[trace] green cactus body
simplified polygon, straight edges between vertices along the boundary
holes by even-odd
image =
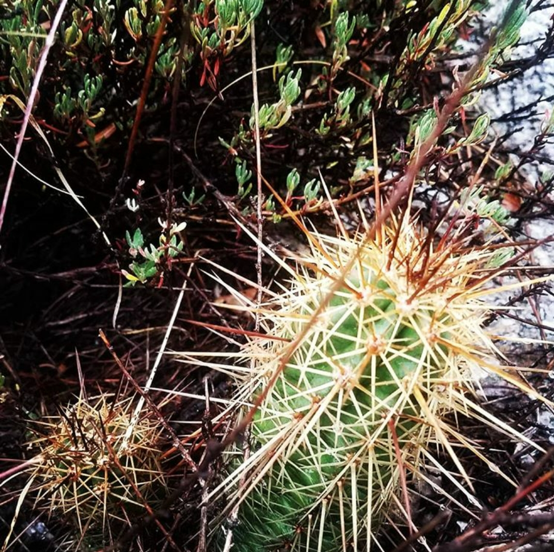
[[[471,368],[495,350],[482,325],[487,310],[481,299],[487,278],[482,274],[494,253],[486,250],[463,250],[461,245],[444,245],[436,249],[414,223],[406,220],[385,227],[379,239],[318,237],[310,256],[300,266],[290,288],[274,298],[260,316],[269,338],[253,339],[241,354],[253,367],[249,375],[241,380],[238,393],[242,403],[266,393],[251,425],[251,451],[248,459],[231,461],[231,474],[217,491],[226,491],[229,508],[240,504],[238,522],[233,529],[235,549],[241,552],[289,550],[327,552],[373,549],[378,528],[387,516],[408,517],[400,491],[401,470],[409,480],[416,478],[435,448],[445,448],[466,478],[452,446],[469,443],[445,419],[445,415],[460,412],[470,414],[480,409],[471,399]],[[304,331],[304,337],[291,354],[290,343]]]

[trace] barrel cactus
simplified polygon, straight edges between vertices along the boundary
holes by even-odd
[[[234,549],[240,552],[295,550],[325,552],[380,549],[376,538],[385,519],[411,524],[408,488],[430,467],[441,470],[436,451],[446,452],[467,486],[472,485],[456,452],[460,447],[470,450],[487,463],[486,456],[458,429],[459,415],[474,417],[516,439],[524,438],[480,406],[474,395],[475,370],[493,373],[518,386],[517,379],[491,359],[498,355],[494,343],[482,325],[491,309],[483,300],[507,255],[497,248],[468,246],[469,216],[451,227],[441,240],[426,231],[411,217],[390,220],[372,237],[365,233],[335,237],[310,233],[311,249],[296,260],[296,269],[275,258],[292,276],[291,282],[260,308],[251,307],[266,334],[250,338],[234,366],[224,366],[239,380],[236,401],[244,413],[259,405],[250,425],[250,451],[245,457],[237,447],[228,458],[229,474],[211,496],[224,496],[228,506],[223,515],[239,515],[232,525]]]
[[[125,526],[133,517],[152,511],[166,497],[167,489],[161,463],[161,445],[163,428],[158,418],[146,410],[140,411],[132,397],[120,398],[107,394],[91,398],[81,397],[74,403],[60,410],[60,415],[46,418],[35,424],[36,437],[29,441],[29,446],[37,454],[21,466],[29,478],[24,491],[20,496],[19,503],[26,498],[34,498],[36,507],[65,522],[80,532],[82,542],[97,548],[110,532]]]

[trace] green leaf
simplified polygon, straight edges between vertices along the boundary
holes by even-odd
[[[300,182],[300,176],[296,168],[294,168],[287,176],[286,187],[287,185],[287,190],[289,195],[293,195],[292,194]]]
[[[481,141],[486,138],[487,131],[489,127],[490,123],[490,116],[485,113],[478,117],[476,120],[470,135],[466,138],[460,141],[461,144],[466,145],[472,145],[477,143]]]
[[[281,98],[285,103],[288,106],[292,105],[296,100],[300,94],[301,91],[299,82],[301,78],[302,72],[299,68],[295,75],[291,72],[284,76],[279,80],[279,86]]]
[[[315,179],[312,179],[305,185],[304,190],[304,198],[307,203],[317,198],[321,187],[321,183]]]
[[[519,39],[521,28],[527,17],[527,13],[525,3],[521,2],[509,15],[509,19],[506,23],[504,28],[499,31],[495,45],[495,49],[500,53],[505,50],[516,44]],[[508,9],[512,8],[510,5]]]
[[[132,237],[128,231],[126,231],[126,236],[127,242],[130,247],[134,249],[139,249],[143,247],[144,243],[144,238],[141,229],[137,228],[134,233]]]
[[[236,164],[235,173],[236,177],[239,187],[243,187],[252,177],[252,171],[248,170],[244,161],[243,161]]]
[[[434,129],[437,121],[437,117],[436,112],[432,109],[428,109],[423,115],[420,119],[416,127],[415,132],[416,144],[420,144],[424,142],[430,136]]]
[[[337,98],[336,104],[338,112],[344,112],[350,105],[355,98],[356,90],[354,87],[351,87],[341,92]]]
[[[513,169],[513,165],[511,162],[507,162],[499,167],[498,168],[495,172],[495,180],[501,180],[508,176],[512,170]]]

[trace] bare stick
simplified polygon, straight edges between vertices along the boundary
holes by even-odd
[[[263,218],[262,209],[263,197],[262,182],[261,149],[259,111],[259,101],[258,92],[256,51],[255,24],[254,19],[251,20],[251,48],[252,70],[252,84],[254,107],[255,137],[256,159],[257,187],[257,235],[258,239],[256,267],[258,288],[257,293],[257,308],[260,305],[262,297],[262,251],[261,244],[263,240]],[[259,316],[256,312],[255,323],[255,331],[259,331]]]

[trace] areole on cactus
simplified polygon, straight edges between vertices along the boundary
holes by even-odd
[[[528,439],[479,405],[474,393],[477,371],[491,373],[532,394],[511,368],[498,365],[499,353],[483,324],[493,307],[484,298],[495,291],[488,283],[504,271],[505,252],[487,244],[477,247],[470,245],[475,217],[461,215],[461,207],[441,240],[426,230],[409,214],[389,219],[373,237],[363,231],[349,235],[345,230],[336,238],[309,231],[310,251],[296,256],[293,268],[268,248],[264,249],[291,275],[291,281],[259,308],[237,293],[246,310],[259,318],[262,331],[258,337],[251,337],[231,364],[208,363],[233,374],[238,382],[235,403],[237,418],[254,403],[259,405],[250,425],[250,449],[245,458],[237,446],[228,457],[229,473],[209,497],[226,498],[225,516],[238,509],[238,518],[232,529],[234,548],[241,552],[290,550],[328,552],[355,550],[381,550],[377,534],[385,519],[401,519],[411,525],[409,489],[411,481],[424,478],[428,468],[441,470],[454,484],[471,489],[471,482],[455,449],[462,447],[495,468],[458,425],[458,415],[473,417],[520,442]],[[439,464],[437,450],[449,455],[459,474],[453,477]]]

